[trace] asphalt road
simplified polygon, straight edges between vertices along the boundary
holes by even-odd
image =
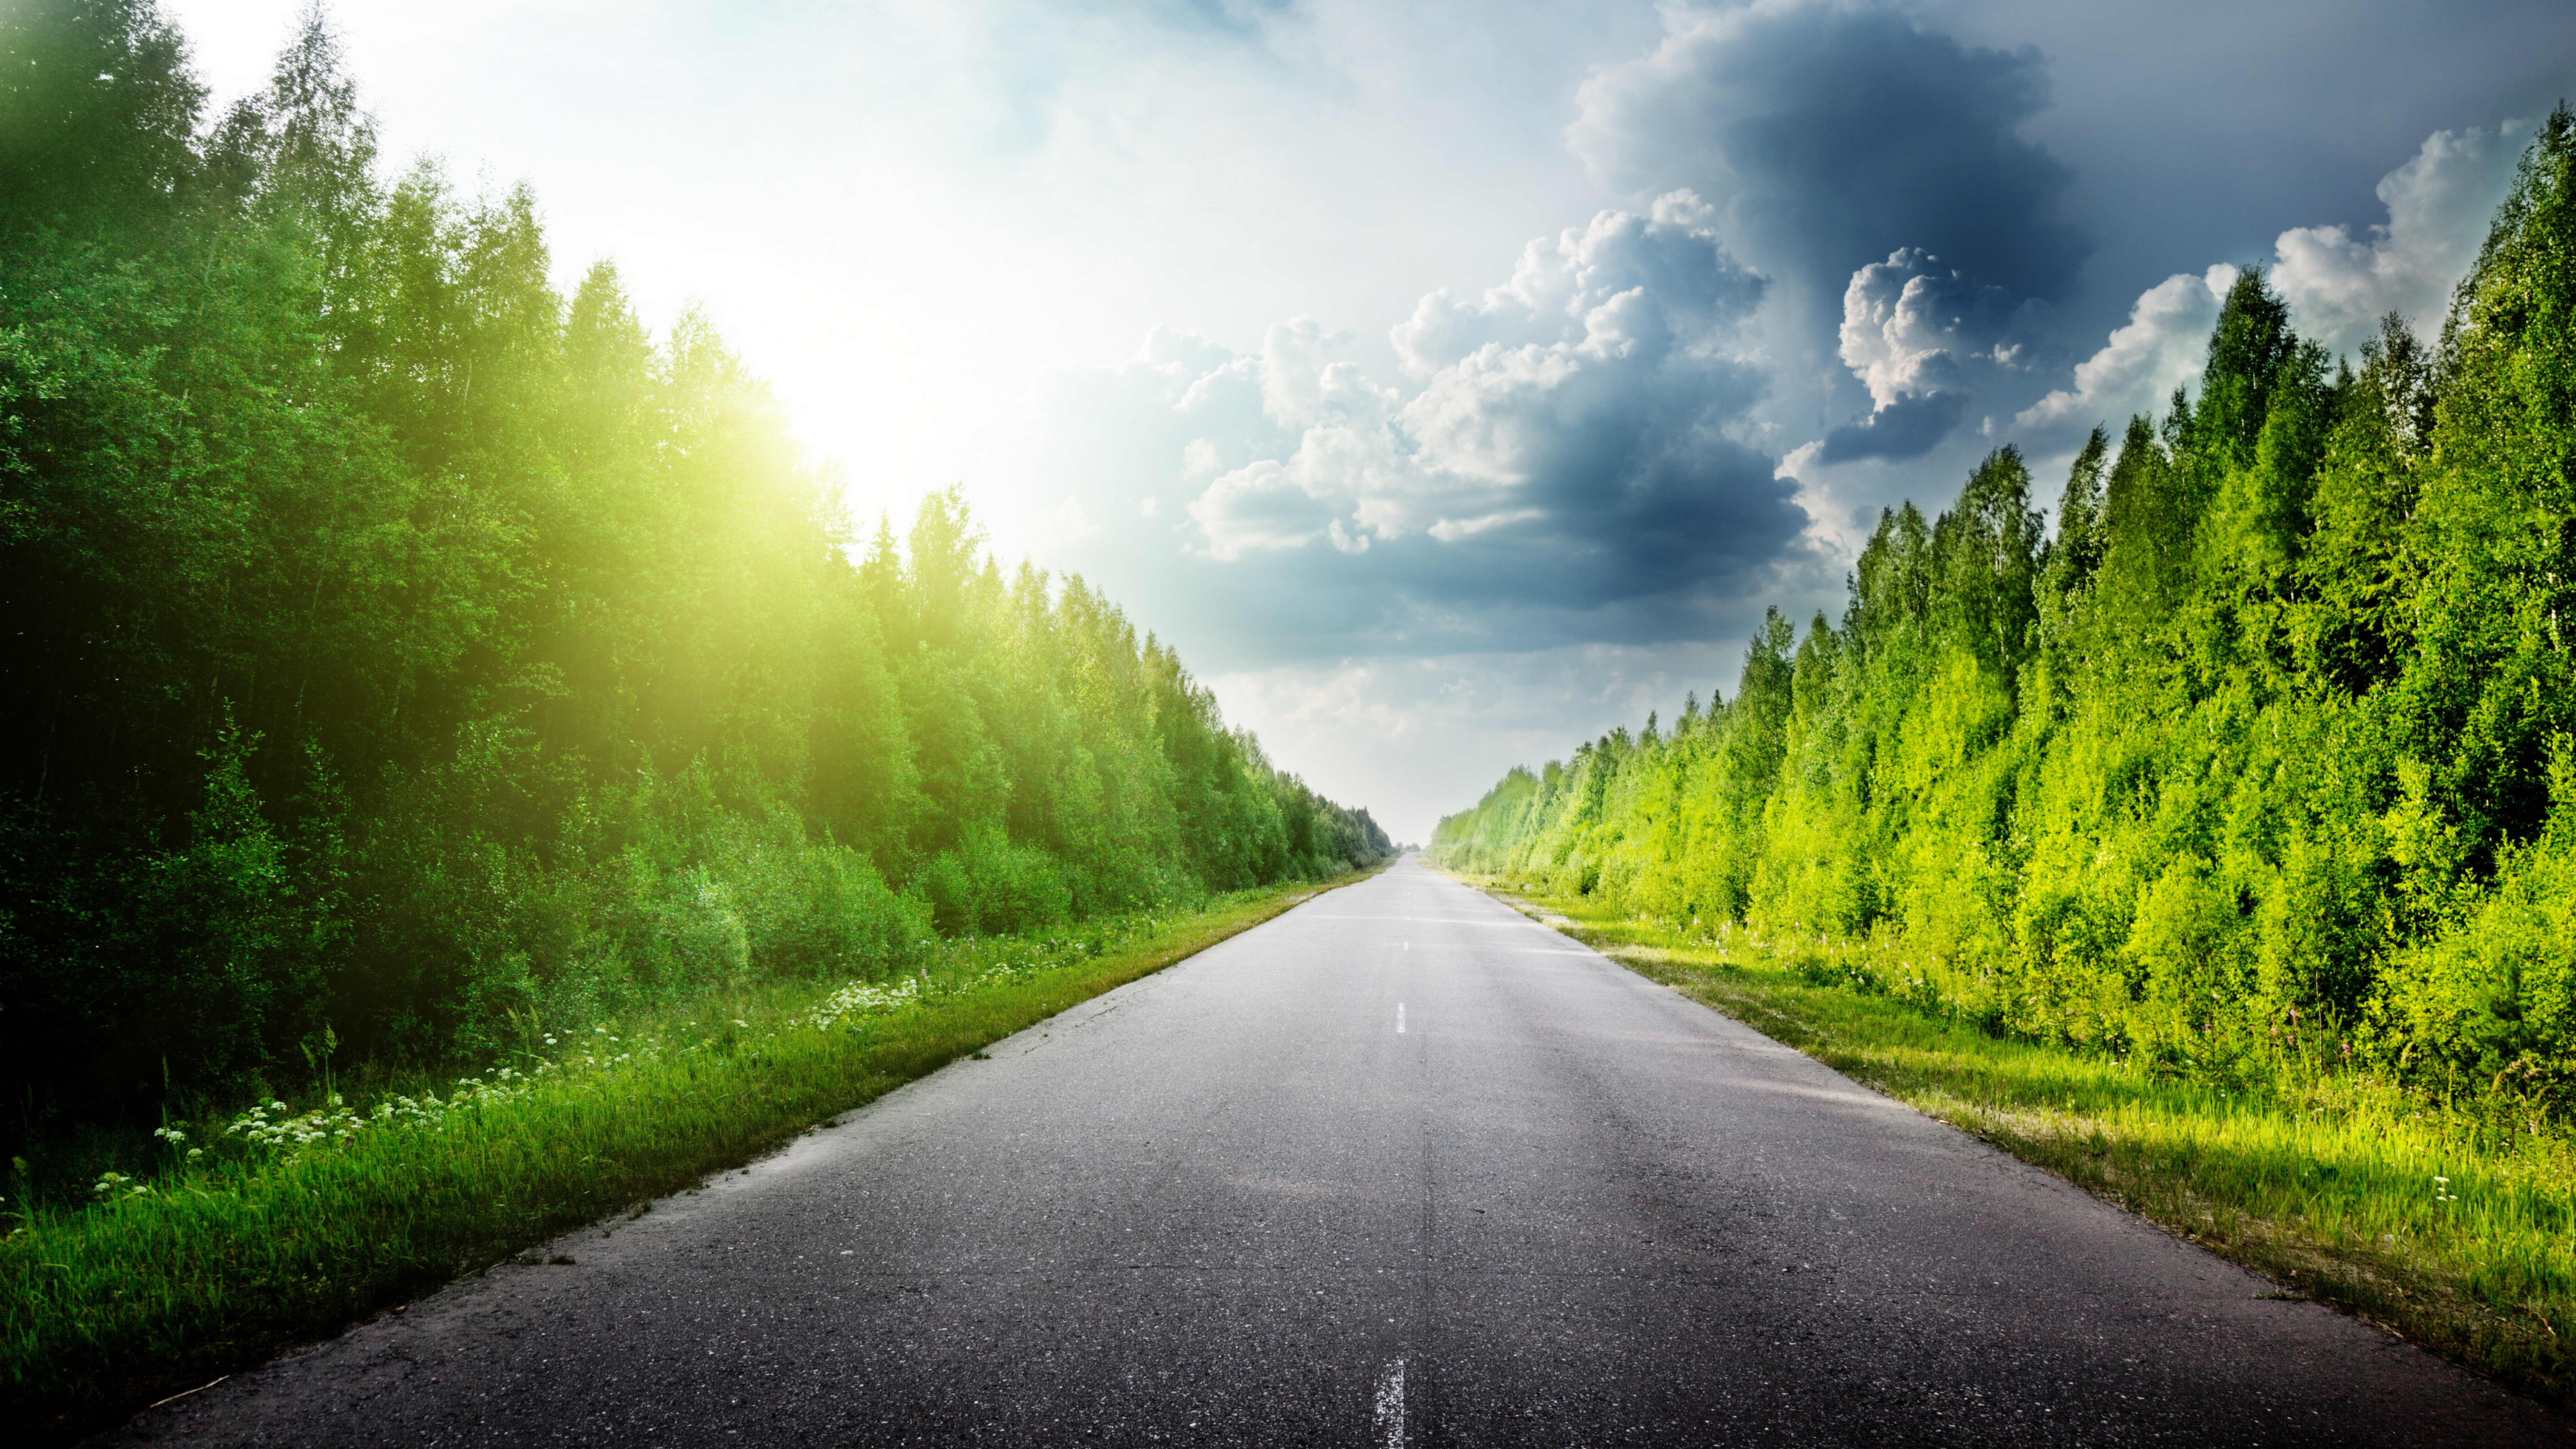
[[[1410,859],[909,1086],[743,1173],[553,1244],[574,1266],[507,1267],[147,1415],[101,1443],[421,1444],[2488,1444],[2567,1441],[2567,1423],[2335,1311],[2265,1296],[2272,1286],[1639,977]]]

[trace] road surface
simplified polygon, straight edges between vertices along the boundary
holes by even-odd
[[[546,1247],[574,1264],[499,1268],[326,1343],[146,1414],[104,1442],[226,1444],[1612,1445],[1617,1444],[2502,1444],[2568,1442],[2567,1423],[2354,1320],[2304,1301],[1845,1078],[1407,859],[1376,879],[1338,891],[913,1084],[745,1171]]]

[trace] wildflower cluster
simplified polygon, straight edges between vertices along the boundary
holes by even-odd
[[[297,1115],[283,1100],[255,1105],[225,1126],[225,1135],[239,1138],[254,1146],[272,1149],[294,1149],[326,1141],[340,1144],[365,1125],[365,1120],[348,1107],[339,1093],[331,1094],[325,1107]]]
[[[595,1025],[589,1038],[574,1037],[561,1045],[564,1064],[594,1069],[618,1065],[639,1059],[651,1059],[658,1054],[660,1044],[654,1040],[641,1037],[630,1043],[619,1036],[607,1024]],[[559,1045],[557,1038],[550,1034],[544,1038],[550,1048]],[[539,1071],[547,1070],[547,1064],[540,1063]]]
[[[282,1100],[256,1105],[225,1126],[224,1133],[261,1149],[296,1151],[316,1145],[341,1146],[364,1130],[394,1125],[437,1127],[457,1108],[496,1105],[526,1096],[538,1076],[552,1069],[552,1063],[540,1063],[534,1073],[523,1073],[505,1065],[495,1069],[489,1081],[482,1077],[459,1078],[445,1099],[433,1092],[418,1098],[398,1094],[379,1103],[366,1115],[348,1107],[340,1093],[331,1093],[326,1106],[298,1115]],[[164,1129],[176,1142],[175,1129]]]
[[[790,1023],[823,1031],[834,1029],[850,1018],[884,1013],[915,1002],[923,984],[919,977],[907,977],[899,985],[883,986],[854,982],[839,989],[826,998],[810,1013]]]
[[[405,1123],[429,1126],[441,1125],[449,1114],[461,1108],[499,1105],[525,1097],[533,1088],[536,1079],[554,1068],[552,1063],[540,1062],[534,1072],[523,1073],[507,1066],[496,1067],[489,1082],[480,1077],[456,1078],[453,1092],[444,1099],[432,1092],[419,1099],[398,1095],[378,1104],[366,1125]]]
[[[999,985],[1013,978],[1032,975],[1056,963],[1043,960],[1032,960],[1024,962],[1005,962],[992,966],[955,982],[947,991],[952,995],[962,995]]]
[[[854,1018],[880,1014],[919,1002],[930,987],[927,977],[915,976],[890,984],[850,983],[831,994],[806,1015],[790,1019],[789,1025],[829,1031]],[[1004,961],[936,988],[939,995],[950,997],[965,995],[1064,964],[1064,960],[1050,959],[1041,948],[1054,948],[1072,959],[1094,949],[1083,942],[1061,942],[1051,939],[1037,945],[1042,953],[1020,961]],[[738,1021],[734,1025],[747,1027],[749,1023]]]
[[[95,1197],[102,1202],[121,1197],[146,1196],[152,1192],[148,1184],[138,1182],[125,1174],[110,1171],[102,1173],[92,1190]]]
[[[195,1162],[203,1156],[204,1148],[186,1146],[186,1133],[182,1128],[166,1126],[154,1130],[152,1135],[163,1140],[174,1151],[183,1151],[186,1161]]]

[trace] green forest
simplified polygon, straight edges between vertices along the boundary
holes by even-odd
[[[2563,1112],[2576,1104],[2576,419],[2576,121],[2563,105],[2539,131],[2430,348],[2397,316],[2353,359],[2305,341],[2259,271],[2237,280],[2211,336],[2197,394],[2093,437],[2071,466],[2050,527],[2021,454],[1996,450],[1936,518],[1910,505],[1885,512],[1852,571],[1841,620],[1766,618],[1731,696],[1592,741],[1535,774],[1519,768],[1435,833],[1435,862],[1705,933],[1748,933],[1857,991],[1890,994],[2000,1032],[2112,1054],[2156,1073],[2221,1084],[2260,1081],[2286,1061],[2369,1069],[2441,1098],[2506,1097]]]
[[[322,1059],[479,1063],[528,1021],[576,1021],[741,981],[881,979],[940,937],[1020,932],[1277,881],[1334,876],[1389,852],[1382,830],[1275,767],[1171,653],[1082,581],[997,565],[956,489],[924,499],[906,531],[846,519],[839,475],[799,452],[780,406],[702,314],[650,331],[603,262],[562,295],[532,193],[462,196],[433,162],[389,168],[317,15],[258,95],[211,116],[180,37],[146,0],[73,0],[0,14],[0,842],[0,1136],[23,1142],[306,1082]]]

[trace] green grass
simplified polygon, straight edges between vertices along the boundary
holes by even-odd
[[[370,1123],[332,1117],[328,1084],[267,1120],[299,1116],[320,1140],[261,1145],[198,1123],[155,1177],[111,1184],[102,1202],[22,1211],[0,1254],[0,1438],[66,1439],[482,1268],[576,1225],[627,1210],[765,1152],[843,1111],[1100,993],[1163,968],[1358,875],[1330,884],[1274,887],[1221,897],[1203,910],[1093,923],[1062,939],[947,942],[901,1001],[877,1001],[817,1026],[826,991],[811,985],[750,987],[638,1019],[531,1034],[517,1065],[439,1088],[374,1074],[375,1091],[347,1110]]]
[[[2330,1063],[2271,1087],[2231,1090],[2160,1078],[2127,1061],[1998,1035],[1891,997],[1832,983],[1845,947],[1780,949],[1737,927],[1722,934],[1677,931],[1580,899],[1534,897],[1520,905],[1605,954],[1861,1081],[2311,1297],[2342,1307],[2555,1407],[2576,1407],[2576,1368],[2563,1337],[2576,1328],[2576,1145],[2545,1116],[2501,1102],[2466,1111],[2410,1097]]]

